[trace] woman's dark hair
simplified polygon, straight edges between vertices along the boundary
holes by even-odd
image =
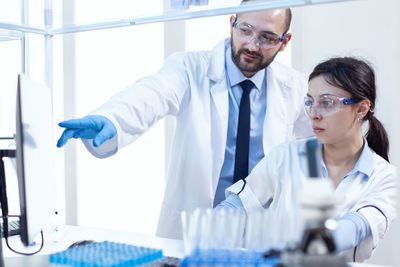
[[[386,160],[389,161],[388,157],[389,143],[387,133],[380,121],[374,116],[374,112],[376,95],[375,76],[374,71],[367,62],[351,57],[340,57],[336,58],[332,58],[317,65],[309,76],[309,81],[322,74],[327,83],[340,88],[350,93],[357,102],[366,99],[371,102],[371,107],[367,114],[362,120],[369,120],[369,128],[366,137],[369,146],[379,155]]]

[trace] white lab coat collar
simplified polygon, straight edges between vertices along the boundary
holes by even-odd
[[[357,172],[361,172],[361,173],[365,174],[364,178],[368,180],[371,176],[373,171],[374,162],[374,158],[373,153],[374,153],[368,145],[368,141],[364,138],[364,142],[362,151],[354,167],[350,172],[345,175],[343,179]],[[323,158],[321,158],[321,163],[324,177],[327,177],[327,168]],[[298,155],[304,155],[306,154],[306,150],[305,146],[301,148],[300,147]],[[318,141],[317,139],[318,143],[321,143]]]
[[[284,71],[280,70],[280,66],[273,62],[266,68],[267,92],[267,106],[268,110],[280,111],[278,112],[267,112],[264,119],[263,136],[263,145],[265,155],[275,145],[291,139],[287,134],[289,132],[287,129],[292,126],[288,123],[290,120],[289,112],[293,112],[293,108],[288,112],[289,105],[288,104],[293,97],[289,87],[286,81],[290,75],[283,76]]]
[[[363,173],[367,176],[368,180],[371,176],[373,171],[374,162],[374,158],[372,149],[368,146],[368,142],[364,137],[364,146],[359,158],[355,166],[353,171],[359,171]]]
[[[231,38],[228,38],[218,43],[214,49],[211,51],[212,55],[210,58],[210,62],[209,67],[207,73],[207,75],[211,81],[217,82],[225,79],[225,49],[226,43],[229,43],[230,39]]]
[[[358,172],[360,172],[364,174],[364,179],[368,180],[371,176],[373,171],[374,162],[374,158],[373,153],[371,149],[368,145],[368,141],[364,138],[364,143],[362,151],[354,167],[350,172],[345,175],[343,179],[345,179],[349,176],[354,174]],[[325,163],[323,159],[321,159],[323,168],[325,168],[325,172],[327,173],[327,169]]]

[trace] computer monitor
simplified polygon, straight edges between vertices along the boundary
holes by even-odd
[[[32,243],[36,236],[43,230],[44,233],[53,231],[55,222],[54,217],[56,213],[56,186],[54,164],[54,151],[55,143],[53,139],[52,96],[51,89],[39,83],[34,81],[23,75],[19,75],[18,78],[16,111],[16,159],[19,193],[20,213],[21,241],[27,246]]]

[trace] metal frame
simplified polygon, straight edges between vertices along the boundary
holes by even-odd
[[[259,1],[250,2],[245,5],[241,5],[216,8],[211,7],[200,10],[195,10],[168,12],[163,14],[151,16],[137,17],[112,21],[108,21],[90,24],[65,26],[60,28],[53,28],[53,19],[52,0],[45,0],[44,12],[45,16],[45,27],[29,27],[28,4],[29,0],[21,0],[21,24],[16,24],[0,22],[0,41],[13,40],[21,39],[21,48],[22,72],[29,76],[29,42],[27,34],[31,33],[44,35],[45,41],[45,85],[51,88],[53,87],[53,45],[52,36],[59,34],[65,34],[130,26],[144,24],[162,22],[191,19],[203,17],[208,17],[221,15],[242,13],[281,8],[295,7],[338,2],[353,1],[355,0],[281,0]]]

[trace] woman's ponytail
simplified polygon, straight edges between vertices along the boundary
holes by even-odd
[[[383,158],[388,161],[389,142],[387,133],[380,121],[374,116],[373,112],[375,108],[376,93],[375,74],[370,64],[363,60],[352,57],[340,57],[330,59],[317,65],[309,77],[310,80],[319,75],[323,75],[326,81],[333,86],[338,87],[350,93],[351,95],[357,102],[365,99],[370,101],[370,109],[371,109],[363,119],[364,121],[369,120],[369,129],[366,135],[367,142],[370,148]]]
[[[384,127],[378,119],[372,114],[368,114],[365,119],[369,119],[369,128],[366,137],[368,144],[368,146],[372,149],[380,156],[389,162],[388,154],[389,148],[389,142],[387,133]]]

